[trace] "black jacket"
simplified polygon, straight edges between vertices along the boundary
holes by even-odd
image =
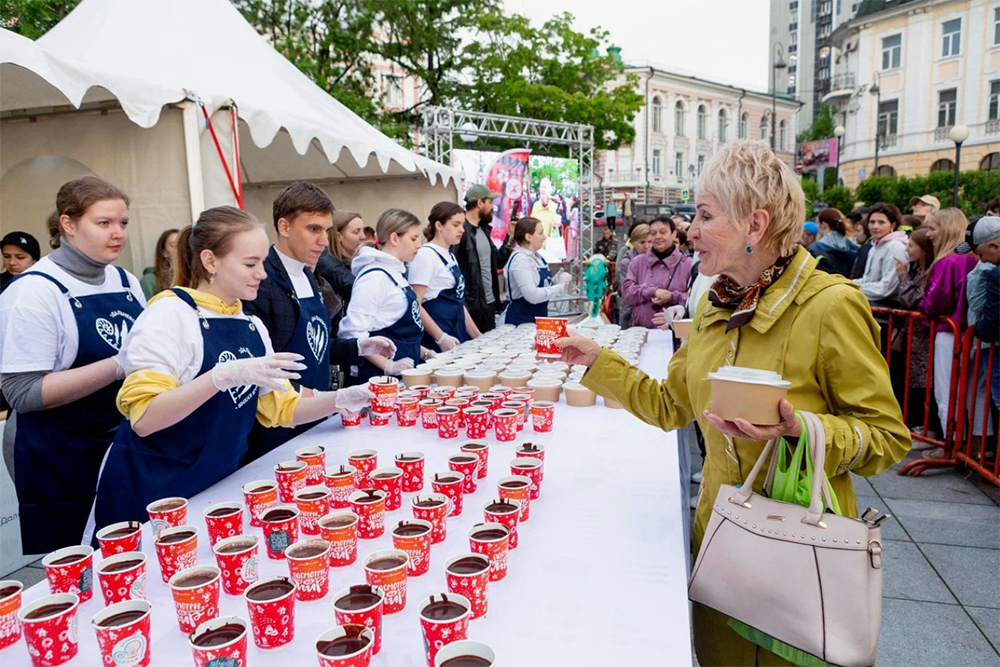
[[[983,312],[979,315],[975,327],[976,337],[985,342],[1000,342],[1000,267],[995,267],[984,278],[986,290],[986,300]],[[993,362],[1000,363],[1000,359]]]
[[[491,288],[498,311],[501,304],[498,275],[499,260],[497,248],[489,237],[489,226],[482,224],[474,226],[466,219],[465,226],[465,232],[459,244],[451,247],[466,283],[465,300],[468,311],[482,311],[487,305],[486,293],[482,285],[478,253],[475,234],[485,234],[489,240],[491,277]]]
[[[256,299],[243,304],[246,312],[258,316],[263,322],[269,333],[273,348],[277,352],[284,352],[290,343],[298,323],[299,311],[291,286],[291,281],[273,245],[264,262],[264,267],[269,277],[260,283]],[[358,362],[357,339],[338,339],[335,335],[336,329],[331,325],[330,357],[332,363],[340,365],[352,365]],[[311,271],[306,271],[306,275],[313,289],[317,294],[324,295]],[[332,304],[328,298],[323,298],[329,312]],[[331,317],[336,318],[340,313],[331,311]]]
[[[354,278],[350,264],[342,261],[327,252],[322,255],[317,263],[316,274],[322,277],[333,289],[340,298],[346,312],[352,293]]]

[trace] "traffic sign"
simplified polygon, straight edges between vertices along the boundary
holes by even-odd
[[[681,194],[681,202],[685,202],[689,201],[690,197],[690,194],[689,189],[684,188],[686,189],[682,189]]]

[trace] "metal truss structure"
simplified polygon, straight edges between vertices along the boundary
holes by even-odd
[[[455,135],[511,140],[524,143],[529,146],[536,144],[564,146],[568,147],[570,159],[577,159],[578,165],[580,216],[580,238],[575,262],[579,264],[592,251],[594,242],[593,232],[594,194],[593,188],[594,130],[593,126],[466,111],[437,106],[428,106],[422,112],[422,141],[424,154],[430,159],[455,166],[452,159]]]

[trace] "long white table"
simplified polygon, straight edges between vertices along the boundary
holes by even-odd
[[[528,425],[516,442],[537,442],[546,446],[545,475],[539,500],[533,501],[530,520],[520,528],[520,545],[510,554],[507,578],[488,586],[489,614],[470,623],[469,637],[493,645],[504,667],[520,667],[688,665],[691,659],[690,626],[681,515],[681,489],[679,484],[676,437],[643,424],[624,411],[607,409],[599,397],[597,407],[576,409],[561,402],[556,409],[553,433],[535,434]],[[456,453],[463,440],[439,440],[435,431],[395,426],[343,429],[336,416],[193,498],[189,502],[188,523],[199,528],[199,564],[214,564],[201,514],[207,505],[225,500],[242,500],[241,486],[251,480],[273,478],[273,464],[294,458],[295,448],[322,443],[327,449],[327,465],[345,462],[348,450],[376,448],[380,464],[391,466],[395,454],[413,449],[426,453],[425,477],[447,470],[447,456]],[[497,479],[508,474],[515,443],[496,443],[490,435],[489,479],[481,480],[477,493],[466,497],[463,515],[449,519],[447,541],[432,547],[430,573],[408,581],[407,608],[384,619],[383,649],[371,664],[381,667],[424,667],[425,661],[416,604],[426,596],[447,591],[443,563],[451,556],[469,551],[468,530],[483,519],[482,504],[495,496]],[[360,540],[358,561],[350,567],[331,569],[331,595],[315,603],[296,605],[295,641],[275,653],[259,651],[250,639],[248,665],[315,665],[314,639],[336,624],[330,598],[338,589],[364,581],[363,558],[374,550],[392,548],[388,527],[412,516],[407,493],[402,509],[386,514],[387,534],[375,540]],[[148,524],[144,527],[143,548],[147,555],[147,598],[153,605],[151,646],[153,666],[191,665],[190,649],[179,629],[170,592],[161,580]],[[95,597],[79,609],[80,653],[73,665],[101,665],[91,619],[104,605],[95,577]],[[639,365],[653,376],[664,377],[672,347],[670,333],[652,331]],[[23,640],[0,654],[0,661],[7,667],[30,664]],[[244,600],[222,595],[221,614],[248,618]],[[261,578],[288,574],[286,562],[268,560],[261,547]],[[50,592],[44,581],[23,593],[28,602]]]

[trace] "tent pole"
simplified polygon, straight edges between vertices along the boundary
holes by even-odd
[[[183,116],[183,129],[187,170],[188,186],[192,222],[196,220],[205,207],[204,187],[201,152],[200,146],[198,109],[196,104],[188,100],[181,104]]]

